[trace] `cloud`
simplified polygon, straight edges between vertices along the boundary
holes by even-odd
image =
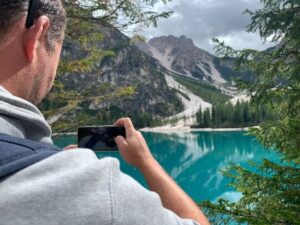
[[[174,0],[166,5],[158,2],[155,6],[155,10],[160,11],[165,10],[170,11],[174,11],[173,15],[169,18],[165,20],[160,20],[157,28],[149,28],[142,32],[149,39],[159,36],[166,35],[170,35],[179,36],[184,35],[190,38],[192,38],[197,46],[213,53],[213,45],[210,40],[214,37],[224,40],[233,47],[240,49],[247,48],[264,49],[273,45],[270,43],[263,44],[263,43],[258,34],[249,34],[245,32],[246,26],[250,23],[250,19],[249,15],[241,14],[247,9],[254,10],[260,8],[260,0]]]

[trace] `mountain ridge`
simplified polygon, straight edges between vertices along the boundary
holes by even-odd
[[[193,40],[183,35],[179,37],[170,35],[168,36],[164,36],[152,38],[147,42],[141,42],[137,43],[138,47],[147,54],[157,59],[167,69],[185,76],[213,83],[223,84],[236,78],[246,78],[245,73],[234,71],[233,62],[223,62],[216,56],[198,47],[194,44]]]
[[[116,98],[107,101],[101,102],[97,100],[92,100],[82,103],[78,103],[70,110],[65,112],[61,112],[60,108],[67,105],[52,107],[47,104],[42,104],[42,110],[52,113],[48,114],[52,116],[47,118],[54,126],[63,123],[67,127],[71,127],[71,123],[79,120],[78,124],[74,124],[72,130],[75,126],[88,124],[80,124],[84,117],[85,118],[98,115],[96,120],[89,121],[94,124],[112,123],[116,118],[126,116],[132,117],[137,127],[141,127],[157,125],[161,125],[165,123],[187,120],[183,125],[192,125],[195,121],[195,115],[200,108],[204,109],[211,106],[212,100],[217,98],[213,95],[222,100],[222,95],[226,96],[215,83],[218,83],[216,77],[210,78],[209,69],[205,72],[201,71],[197,66],[197,62],[202,63],[204,66],[206,62],[212,71],[218,70],[214,67],[213,61],[216,57],[196,47],[191,39],[181,36],[180,38],[170,37],[173,41],[166,39],[163,45],[159,45],[161,38],[153,39],[149,48],[157,48],[157,52],[174,57],[169,62],[169,69],[161,61],[147,53],[147,50],[141,50],[141,46],[132,44],[131,39],[117,30],[112,30],[108,28],[101,28],[100,30],[104,35],[103,41],[99,44],[99,48],[115,52],[115,56],[106,57],[102,60],[95,63],[95,67],[91,72],[85,73],[70,73],[59,75],[59,81],[63,84],[65,89],[74,91],[84,95],[90,95],[89,99],[98,99],[99,92],[97,91],[101,85],[107,84],[109,87],[104,90],[112,92],[118,88],[134,87],[135,93],[129,96],[120,99]],[[74,43],[66,41],[63,47],[63,59],[69,55],[74,56],[84,56],[84,53],[80,52]],[[182,73],[190,67],[199,69],[201,75],[195,76],[191,74]],[[193,86],[193,90],[189,90],[189,82],[197,84]],[[190,60],[188,55],[192,52],[195,60]],[[221,86],[226,85],[226,80],[222,78]],[[101,111],[108,116],[99,115]],[[188,83],[186,79],[191,79]],[[192,81],[196,79],[197,83]],[[165,54],[168,49],[169,53]]]

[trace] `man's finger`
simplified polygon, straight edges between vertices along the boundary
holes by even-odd
[[[128,144],[124,137],[122,136],[117,136],[115,139],[115,141],[118,146],[120,152],[126,151],[127,147],[128,149]]]
[[[135,130],[135,129],[132,122],[130,118],[122,118],[118,120],[115,123],[116,126],[124,127],[126,131],[126,137],[128,137],[132,135]]]
[[[115,125],[121,125],[125,127],[126,128],[134,128],[134,127],[130,118],[122,118],[118,119],[115,123]]]

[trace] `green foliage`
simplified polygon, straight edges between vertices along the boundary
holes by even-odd
[[[104,113],[104,111],[98,110],[90,110],[88,109],[90,105],[104,105],[110,101],[115,101],[118,99],[127,97],[132,95],[136,93],[136,89],[130,86],[128,87],[116,87],[106,83],[104,83],[101,85],[96,87],[92,87],[80,93],[73,91],[69,90],[62,92],[51,92],[46,100],[41,103],[40,107],[43,111],[44,115],[49,119],[57,117],[62,117],[58,120],[52,124],[52,128],[55,133],[59,133],[66,132],[76,131],[79,126],[98,124],[101,122],[101,113]]]
[[[182,96],[189,101],[190,101],[190,97],[185,93],[179,90],[174,88],[173,90]]]
[[[213,224],[232,224],[232,221],[236,221],[239,224],[255,224],[259,225],[272,224],[299,224],[300,214],[299,216],[300,193],[299,181],[300,177],[300,168],[293,165],[278,165],[265,159],[262,165],[256,165],[252,162],[252,170],[257,169],[256,173],[249,171],[238,165],[231,165],[230,170],[224,171],[224,174],[233,180],[230,185],[243,194],[243,196],[236,204],[223,199],[220,199],[217,204],[209,202],[202,203],[207,209]]]
[[[166,18],[170,16],[171,12],[157,12],[152,10],[155,3],[160,2],[166,4],[169,0],[137,0],[133,1],[129,0],[87,0],[83,1],[77,0],[63,0],[64,4],[69,10],[68,12],[69,18],[75,19],[79,19],[90,22],[102,25],[119,29],[124,29],[133,25],[152,26],[150,25],[157,26],[157,20],[161,18]]]
[[[224,94],[214,86],[196,80],[183,77],[179,76],[176,76],[175,79],[176,81],[184,86],[196,95],[200,97],[204,100],[210,103],[215,104],[228,101],[230,97]]]
[[[204,128],[205,127],[209,127],[210,125],[211,117],[211,113],[209,109],[205,110],[203,114],[203,118],[201,122]]]
[[[144,26],[157,25],[157,20],[161,18],[166,18],[171,15],[171,12],[156,12],[150,9],[156,1],[142,0],[135,1],[127,0],[109,0],[105,1],[101,0],[88,0],[84,1],[74,0],[63,0],[66,9],[68,20],[68,24],[66,34],[66,40],[71,42],[72,44],[80,47],[79,51],[85,53],[82,57],[63,55],[64,56],[60,63],[58,75],[73,72],[79,72],[83,73],[90,72],[94,69],[95,63],[100,61],[105,57],[114,55],[114,51],[103,50],[99,44],[103,39],[103,34],[99,32],[101,27],[108,27],[112,29],[126,29],[133,25],[138,26]],[[163,0],[162,2],[166,3],[167,1]]]
[[[272,110],[270,106],[264,105],[253,105],[248,102],[238,102],[234,105],[229,102],[224,104],[225,103],[218,104],[213,106],[212,109],[206,109],[203,114],[201,108],[197,114],[197,123],[199,124],[193,126],[193,128],[205,128],[209,127],[214,128],[234,128],[255,126],[259,125],[267,121],[273,121],[278,120],[279,116],[277,113]],[[211,115],[210,117],[204,119],[204,115],[206,111],[210,111]],[[209,120],[209,123],[206,121]]]
[[[66,39],[80,46],[80,50],[86,53],[84,56],[79,58],[67,57],[60,63],[60,73],[71,72],[88,72],[92,70],[95,62],[102,60],[106,56],[112,56],[113,52],[104,50],[98,45],[103,39],[103,34],[99,32],[99,28],[106,27],[113,29],[120,29],[125,30],[130,28],[132,31],[132,26],[137,26],[147,27],[152,25],[157,27],[157,20],[161,18],[166,18],[170,16],[172,12],[157,12],[152,10],[153,4],[157,2],[152,0],[139,0],[135,1],[127,0],[88,0],[84,1],[74,0],[63,0],[67,13],[68,21],[68,25],[66,33]],[[166,0],[161,1],[166,4]]]
[[[113,46],[104,50],[103,46],[104,34],[100,30],[107,29],[119,29],[124,30],[129,29],[134,32],[133,25],[137,28],[146,26],[157,25],[157,20],[161,18],[166,18],[171,15],[171,12],[157,12],[152,10],[154,5],[157,1],[151,0],[139,0],[135,1],[127,0],[88,0],[84,1],[74,0],[63,0],[67,12],[68,22],[65,41],[57,77],[54,84],[54,87],[48,97],[39,106],[43,112],[47,117],[63,114],[66,116],[72,111],[76,113],[80,107],[85,107],[93,101],[94,103],[127,97],[133,94],[134,87],[123,87],[124,89],[113,90],[112,94],[107,94],[106,91],[111,86],[105,84],[100,87],[95,87],[80,93],[75,90],[66,88],[61,82],[61,77],[71,73],[75,76],[89,73],[99,70],[99,66],[104,58],[113,57],[118,50],[125,46]],[[86,118],[82,116],[82,121],[74,121],[74,117],[62,119],[60,124],[54,124],[54,130],[58,132],[73,129],[76,123],[88,122]],[[76,52],[68,51],[71,48],[76,49]],[[168,1],[162,0],[160,1],[166,4]],[[97,95],[99,97],[91,97]]]
[[[64,93],[58,92],[52,92],[48,97],[40,106],[43,110],[45,115],[51,122],[53,132],[57,133],[70,132],[75,132],[79,126],[111,124],[121,117],[131,117],[136,127],[140,128],[145,127],[160,126],[173,121],[162,118],[172,115],[178,111],[175,110],[182,110],[183,106],[180,100],[176,97],[176,93],[174,90],[170,90],[168,100],[168,102],[159,102],[159,101],[144,108],[131,99],[138,94],[143,96],[142,100],[146,100],[149,93],[142,89],[146,86],[138,86],[118,87],[108,83],[104,83],[101,85],[92,87],[81,92],[73,91],[64,87],[62,88],[68,91]],[[138,107],[134,112],[131,107],[121,107],[133,104],[133,107]],[[143,90],[143,94],[139,92]],[[57,120],[54,118],[60,118]]]
[[[253,165],[258,169],[256,173],[233,164],[224,174],[232,179],[231,185],[244,194],[238,202],[232,203],[225,200],[220,200],[215,204],[208,202],[203,204],[213,224],[230,224],[234,222],[240,224],[270,225],[289,224],[300,224],[300,115],[300,18],[300,6],[299,1],[291,0],[262,0],[263,7],[253,12],[248,10],[245,12],[251,15],[251,23],[248,27],[248,32],[259,32],[262,38],[271,38],[278,46],[263,52],[247,49],[240,51],[234,50],[218,40],[217,53],[226,58],[237,57],[237,69],[251,71],[255,76],[253,82],[238,81],[238,86],[249,94],[256,105],[268,104],[279,113],[278,120],[265,122],[257,129],[252,129],[250,133],[255,135],[265,146],[280,153],[282,157],[282,163],[278,164],[265,160],[262,165]]]
[[[160,126],[164,125],[168,123],[172,124],[177,122],[180,118],[168,119],[164,119],[146,112],[139,113],[135,113],[127,112],[122,110],[116,106],[112,105],[102,109],[98,110],[80,109],[79,107],[76,113],[76,119],[70,115],[64,117],[57,122],[52,125],[54,133],[76,132],[78,127],[83,126],[89,126],[113,124],[116,120],[122,117],[130,117],[134,124],[137,129],[147,127]]]

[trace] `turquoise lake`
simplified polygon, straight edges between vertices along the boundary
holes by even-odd
[[[223,176],[220,170],[223,169],[231,163],[246,166],[249,160],[259,163],[265,158],[274,162],[278,162],[279,158],[277,154],[272,151],[264,149],[253,136],[248,136],[243,132],[238,132],[206,132],[174,133],[169,134],[161,133],[142,133],[146,140],[152,153],[157,160],[177,183],[196,201],[210,200],[214,201],[220,197],[233,201],[238,200],[241,195],[228,186],[229,180]],[[100,158],[108,156],[119,158],[122,171],[132,176],[146,187],[145,181],[139,171],[128,165],[123,161],[118,152],[102,153],[96,155]],[[62,136],[54,140],[56,145],[63,147],[77,142],[76,136]]]

